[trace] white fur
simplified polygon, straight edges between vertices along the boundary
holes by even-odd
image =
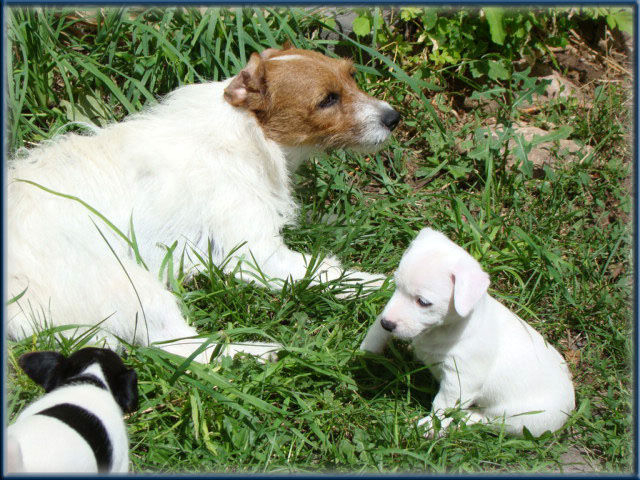
[[[46,409],[64,403],[69,403],[87,410],[99,418],[106,430],[112,446],[112,465],[111,472],[127,472],[129,463],[129,450],[127,433],[122,411],[109,391],[90,384],[77,384],[58,388],[40,398],[27,406],[7,429],[7,471],[17,473],[96,473],[98,468],[93,450],[85,440],[77,431],[55,418],[36,414]],[[92,374],[107,384],[101,369],[96,363],[82,373]]]
[[[282,227],[295,221],[297,211],[291,188],[291,173],[312,150],[308,147],[283,147],[264,136],[255,118],[244,109],[231,106],[222,96],[230,80],[181,87],[156,106],[121,123],[109,125],[88,136],[64,135],[13,160],[8,172],[7,201],[7,295],[9,299],[24,291],[24,297],[8,306],[6,326],[8,337],[18,339],[30,335],[47,325],[84,324],[80,331],[104,321],[95,339],[103,338],[112,349],[118,344],[116,337],[144,345],[157,344],[169,351],[188,357],[202,342],[195,329],[185,323],[175,298],[158,279],[167,248],[177,241],[172,263],[175,272],[184,253],[184,267],[192,273],[202,268],[193,251],[206,258],[210,249],[214,264],[219,265],[240,245],[224,268],[245,280],[253,280],[278,289],[286,279],[298,280],[305,277],[311,256],[288,249],[281,235]],[[323,258],[313,275],[316,282],[334,280],[346,273],[349,281],[379,286],[384,276],[343,270],[337,258]],[[63,194],[76,196],[109,219],[119,230],[131,238],[131,218],[139,249],[148,271],[137,264],[130,246],[94,214],[78,202],[52,194],[17,179],[26,179]],[[230,356],[238,352],[269,356],[280,346],[276,344],[236,344],[223,351]],[[196,359],[205,363],[215,344]],[[389,130],[381,127],[386,133],[375,136],[376,143],[389,135]]]
[[[554,431],[563,426],[574,407],[574,391],[570,373],[562,356],[529,325],[486,293],[489,283],[488,276],[470,255],[442,234],[430,229],[423,229],[402,258],[395,276],[397,287],[392,297],[360,346],[363,350],[380,353],[391,336],[411,340],[415,355],[428,366],[441,385],[433,401],[433,413],[420,422],[433,434],[433,416],[437,415],[444,429],[452,420],[444,415],[446,409],[461,406],[468,414],[466,423],[483,422],[499,425],[504,421],[507,433],[521,436],[524,425],[535,437],[548,430]],[[383,321],[394,326],[391,333],[383,328]],[[418,298],[431,304],[425,307],[418,304]]]
[[[272,57],[265,60],[268,61],[282,61],[301,60],[305,60],[306,58],[305,56],[293,54],[288,54],[290,55],[285,55],[276,57]]]
[[[381,119],[384,113],[392,109],[387,102],[379,100],[374,100],[364,95],[362,95],[356,106],[356,117],[363,127],[359,139],[361,146],[359,150],[368,151],[375,150],[384,144],[388,136],[388,130],[382,127]]]

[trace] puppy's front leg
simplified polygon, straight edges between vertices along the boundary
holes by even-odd
[[[360,350],[378,354],[382,353],[391,338],[391,333],[382,328],[380,321],[382,315],[379,315],[373,324],[369,329],[363,341],[360,346]]]

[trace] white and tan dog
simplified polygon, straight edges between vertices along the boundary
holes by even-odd
[[[474,258],[440,232],[427,228],[422,230],[404,255],[395,274],[396,291],[368,333],[361,346],[363,350],[380,354],[391,336],[412,341],[415,356],[427,365],[440,384],[439,390],[433,401],[433,412],[419,423],[427,426],[427,436],[433,435],[433,416],[437,415],[444,429],[452,419],[444,416],[445,409],[461,406],[468,414],[466,423],[485,422],[499,426],[504,419],[505,431],[512,435],[521,435],[525,426],[533,435],[538,436],[548,430],[554,431],[563,426],[574,407],[574,391],[570,373],[562,356],[529,325],[488,294],[489,277]]]
[[[292,173],[310,154],[328,149],[348,147],[370,152],[380,149],[401,117],[392,107],[363,93],[353,80],[354,67],[350,61],[330,58],[315,52],[288,48],[253,54],[245,69],[228,81],[189,85],[176,90],[154,108],[104,128],[94,128],[94,135],[68,134],[29,151],[11,162],[7,190],[7,297],[20,298],[9,305],[5,330],[12,339],[29,336],[41,327],[88,322],[90,327],[101,322],[101,335],[113,349],[121,339],[134,344],[159,344],[167,350],[187,357],[202,343],[200,339],[163,343],[196,336],[198,332],[186,323],[174,298],[158,278],[167,250],[177,241],[173,257],[174,269],[178,269],[184,253],[184,268],[192,272],[201,267],[193,252],[220,265],[230,256],[225,269],[247,279],[263,280],[269,287],[278,288],[284,280],[299,280],[306,276],[311,257],[287,248],[280,233],[285,225],[294,223],[296,210],[291,181]],[[314,281],[336,280],[346,273],[347,279],[379,286],[384,276],[343,270],[337,258],[327,257],[318,264]],[[225,354],[241,352],[268,356],[278,345],[237,345],[229,347]],[[124,234],[120,235],[85,205],[93,207]],[[134,236],[146,270],[140,264],[131,242]],[[197,359],[206,361],[214,345]],[[50,192],[78,198],[86,204]]]

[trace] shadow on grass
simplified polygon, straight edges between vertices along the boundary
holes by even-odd
[[[422,406],[426,410],[430,410],[433,399],[438,390],[438,384],[426,366],[416,360],[406,344],[391,342],[383,355],[366,354],[354,358],[349,365],[353,377],[363,398],[372,401],[381,396],[389,397],[404,401],[409,397],[414,404]]]

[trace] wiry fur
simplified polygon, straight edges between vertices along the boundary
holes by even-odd
[[[441,385],[433,401],[433,413],[419,422],[427,427],[427,435],[433,435],[435,415],[439,418],[442,428],[446,428],[452,420],[444,415],[446,410],[460,405],[467,413],[466,423],[487,422],[499,427],[504,422],[506,433],[521,436],[525,426],[535,437],[548,430],[554,431],[563,426],[574,407],[574,391],[569,370],[562,356],[531,327],[488,294],[489,278],[475,259],[441,233],[425,228],[412,243],[402,259],[395,275],[397,288],[384,310],[369,331],[361,346],[364,350],[380,353],[391,336],[412,341],[415,355],[428,366]]]
[[[232,271],[241,259],[239,273],[244,279],[261,278],[260,269],[270,287],[277,288],[283,280],[304,278],[310,257],[286,248],[281,235],[282,227],[295,221],[296,207],[291,190],[291,173],[311,152],[337,146],[359,146],[371,150],[379,148],[397,122],[397,114],[391,107],[357,90],[342,61],[295,49],[283,51],[271,49],[253,56],[244,71],[228,81],[185,86],[173,92],[158,105],[87,136],[69,134],[34,149],[11,165],[7,190],[7,297],[25,294],[9,306],[6,327],[9,337],[18,339],[31,334],[46,323],[53,326],[86,322],[90,327],[104,320],[99,335],[115,346],[117,337],[144,345],[195,336],[197,331],[185,323],[174,297],[157,279],[167,248],[178,241],[173,258],[176,270],[183,251],[186,270],[195,271],[200,265],[191,252],[195,250],[206,259],[209,251],[218,266],[238,246],[226,269]],[[137,264],[130,246],[100,219],[80,203],[54,195],[20,179],[25,179],[62,194],[75,196],[97,210],[125,234],[134,236],[148,271]],[[319,264],[315,281],[339,278],[344,273],[338,260],[329,256]],[[345,97],[329,111],[309,103],[309,98],[320,98],[338,85]],[[161,345],[168,350],[188,357],[202,342],[197,339]],[[227,354],[243,351],[259,355],[270,353],[277,345],[231,347]],[[353,278],[380,283],[384,277],[347,271]],[[296,58],[286,61],[268,61],[273,54],[304,57],[304,69]],[[371,111],[364,116],[351,102],[355,97]],[[197,359],[206,362],[206,352]]]

